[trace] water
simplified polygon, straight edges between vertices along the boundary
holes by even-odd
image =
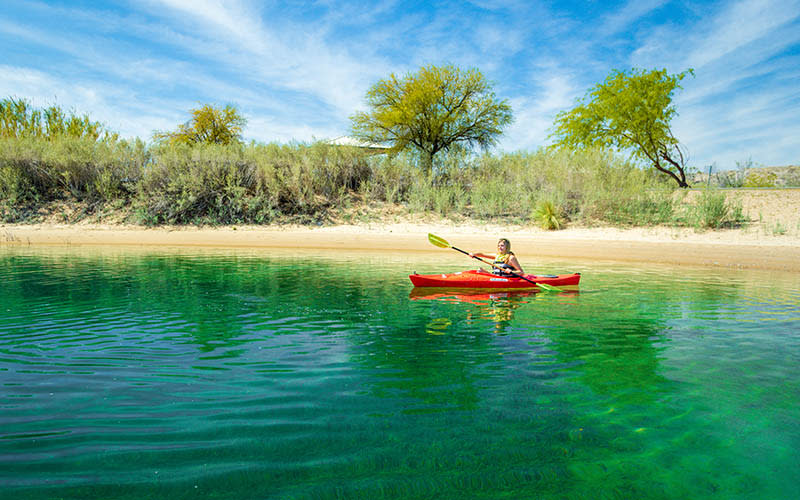
[[[387,255],[251,251],[32,249],[4,248],[0,250],[0,499],[123,498],[794,498],[800,477],[800,276],[790,274],[557,262],[525,262],[532,272],[582,271],[580,293],[441,297],[412,297],[408,272],[438,272],[469,264],[458,255]]]

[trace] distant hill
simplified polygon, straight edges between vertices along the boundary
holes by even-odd
[[[791,166],[776,166],[739,169],[717,172],[712,172],[710,184],[721,187],[800,187],[800,166],[793,165]],[[691,184],[706,184],[708,180],[708,173],[698,172],[692,178]]]

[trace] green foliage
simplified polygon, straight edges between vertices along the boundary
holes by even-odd
[[[512,111],[506,100],[497,100],[491,85],[477,69],[462,70],[452,65],[439,67],[431,65],[400,78],[392,73],[387,79],[378,81],[367,91],[366,100],[370,111],[356,113],[351,118],[353,135],[366,142],[391,144],[391,152],[396,153],[412,148],[420,152],[423,169],[430,172],[436,154],[458,146],[487,148],[495,143],[497,137],[512,120]]]
[[[750,170],[757,167],[751,158],[749,158],[745,161],[736,161],[736,167],[737,167],[735,171],[727,172],[726,175],[720,175],[721,182],[719,183],[721,187],[732,187],[737,188],[744,187],[745,181]]]
[[[561,228],[562,224],[559,215],[559,211],[551,200],[541,200],[532,213],[532,218],[537,221],[540,226],[544,229],[551,230],[557,230]]]
[[[117,136],[106,131],[100,122],[91,121],[87,115],[79,116],[72,112],[68,113],[57,106],[51,106],[42,110],[34,108],[29,102],[23,99],[6,98],[0,101],[0,137],[9,138],[45,138],[51,140],[66,137],[82,139],[97,140],[102,137],[106,140],[115,141]]]
[[[205,143],[227,145],[241,142],[243,129],[248,121],[240,115],[236,107],[232,105],[227,105],[223,108],[219,108],[207,103],[200,108],[191,110],[191,118],[185,123],[179,125],[177,130],[172,132],[154,132],[154,139],[158,142],[163,142],[173,144],[194,144]]]
[[[693,71],[691,69],[672,76],[664,70],[634,70],[623,72],[615,70],[601,83],[592,88],[578,105],[571,110],[560,113],[556,118],[553,135],[557,147],[571,149],[594,148],[612,148],[622,151],[630,151],[634,157],[647,162],[656,169],[672,178],[682,187],[687,187],[685,158],[678,141],[671,132],[670,123],[677,112],[672,102],[673,93],[680,88],[680,81]]]
[[[420,173],[415,163],[402,154],[398,156],[373,156],[369,158],[370,179],[362,184],[362,194],[369,199],[384,201],[391,203],[404,203],[408,202],[410,190],[420,177]]]
[[[519,191],[516,187],[502,179],[490,178],[480,182],[476,182],[470,192],[470,201],[472,208],[472,212],[479,217],[486,218],[501,217],[521,212],[521,205],[525,202],[514,197]]]

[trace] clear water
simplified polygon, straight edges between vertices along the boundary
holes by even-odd
[[[162,498],[796,498],[800,472],[800,275],[559,262],[525,262],[532,272],[582,271],[580,293],[436,298],[410,297],[409,271],[438,272],[470,265],[458,255],[320,254],[242,251],[163,251],[0,248],[0,499],[88,498],[123,499]]]

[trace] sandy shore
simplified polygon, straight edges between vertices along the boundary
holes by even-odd
[[[171,227],[155,229],[133,226],[77,224],[0,225],[0,246],[81,245],[112,245],[162,247],[192,246],[201,247],[297,248],[327,250],[346,250],[364,249],[395,252],[442,252],[427,241],[427,233],[433,233],[447,240],[453,245],[469,251],[492,251],[498,237],[508,237],[512,242],[514,251],[526,262],[541,257],[627,262],[656,263],[683,266],[703,266],[800,272],[800,237],[795,230],[788,234],[777,235],[754,229],[696,232],[690,229],[657,228],[651,229],[585,229],[576,228],[553,232],[527,227],[503,227],[487,225],[456,225],[438,222],[429,224],[421,223],[347,225],[313,228],[298,226],[232,226],[219,228]]]

